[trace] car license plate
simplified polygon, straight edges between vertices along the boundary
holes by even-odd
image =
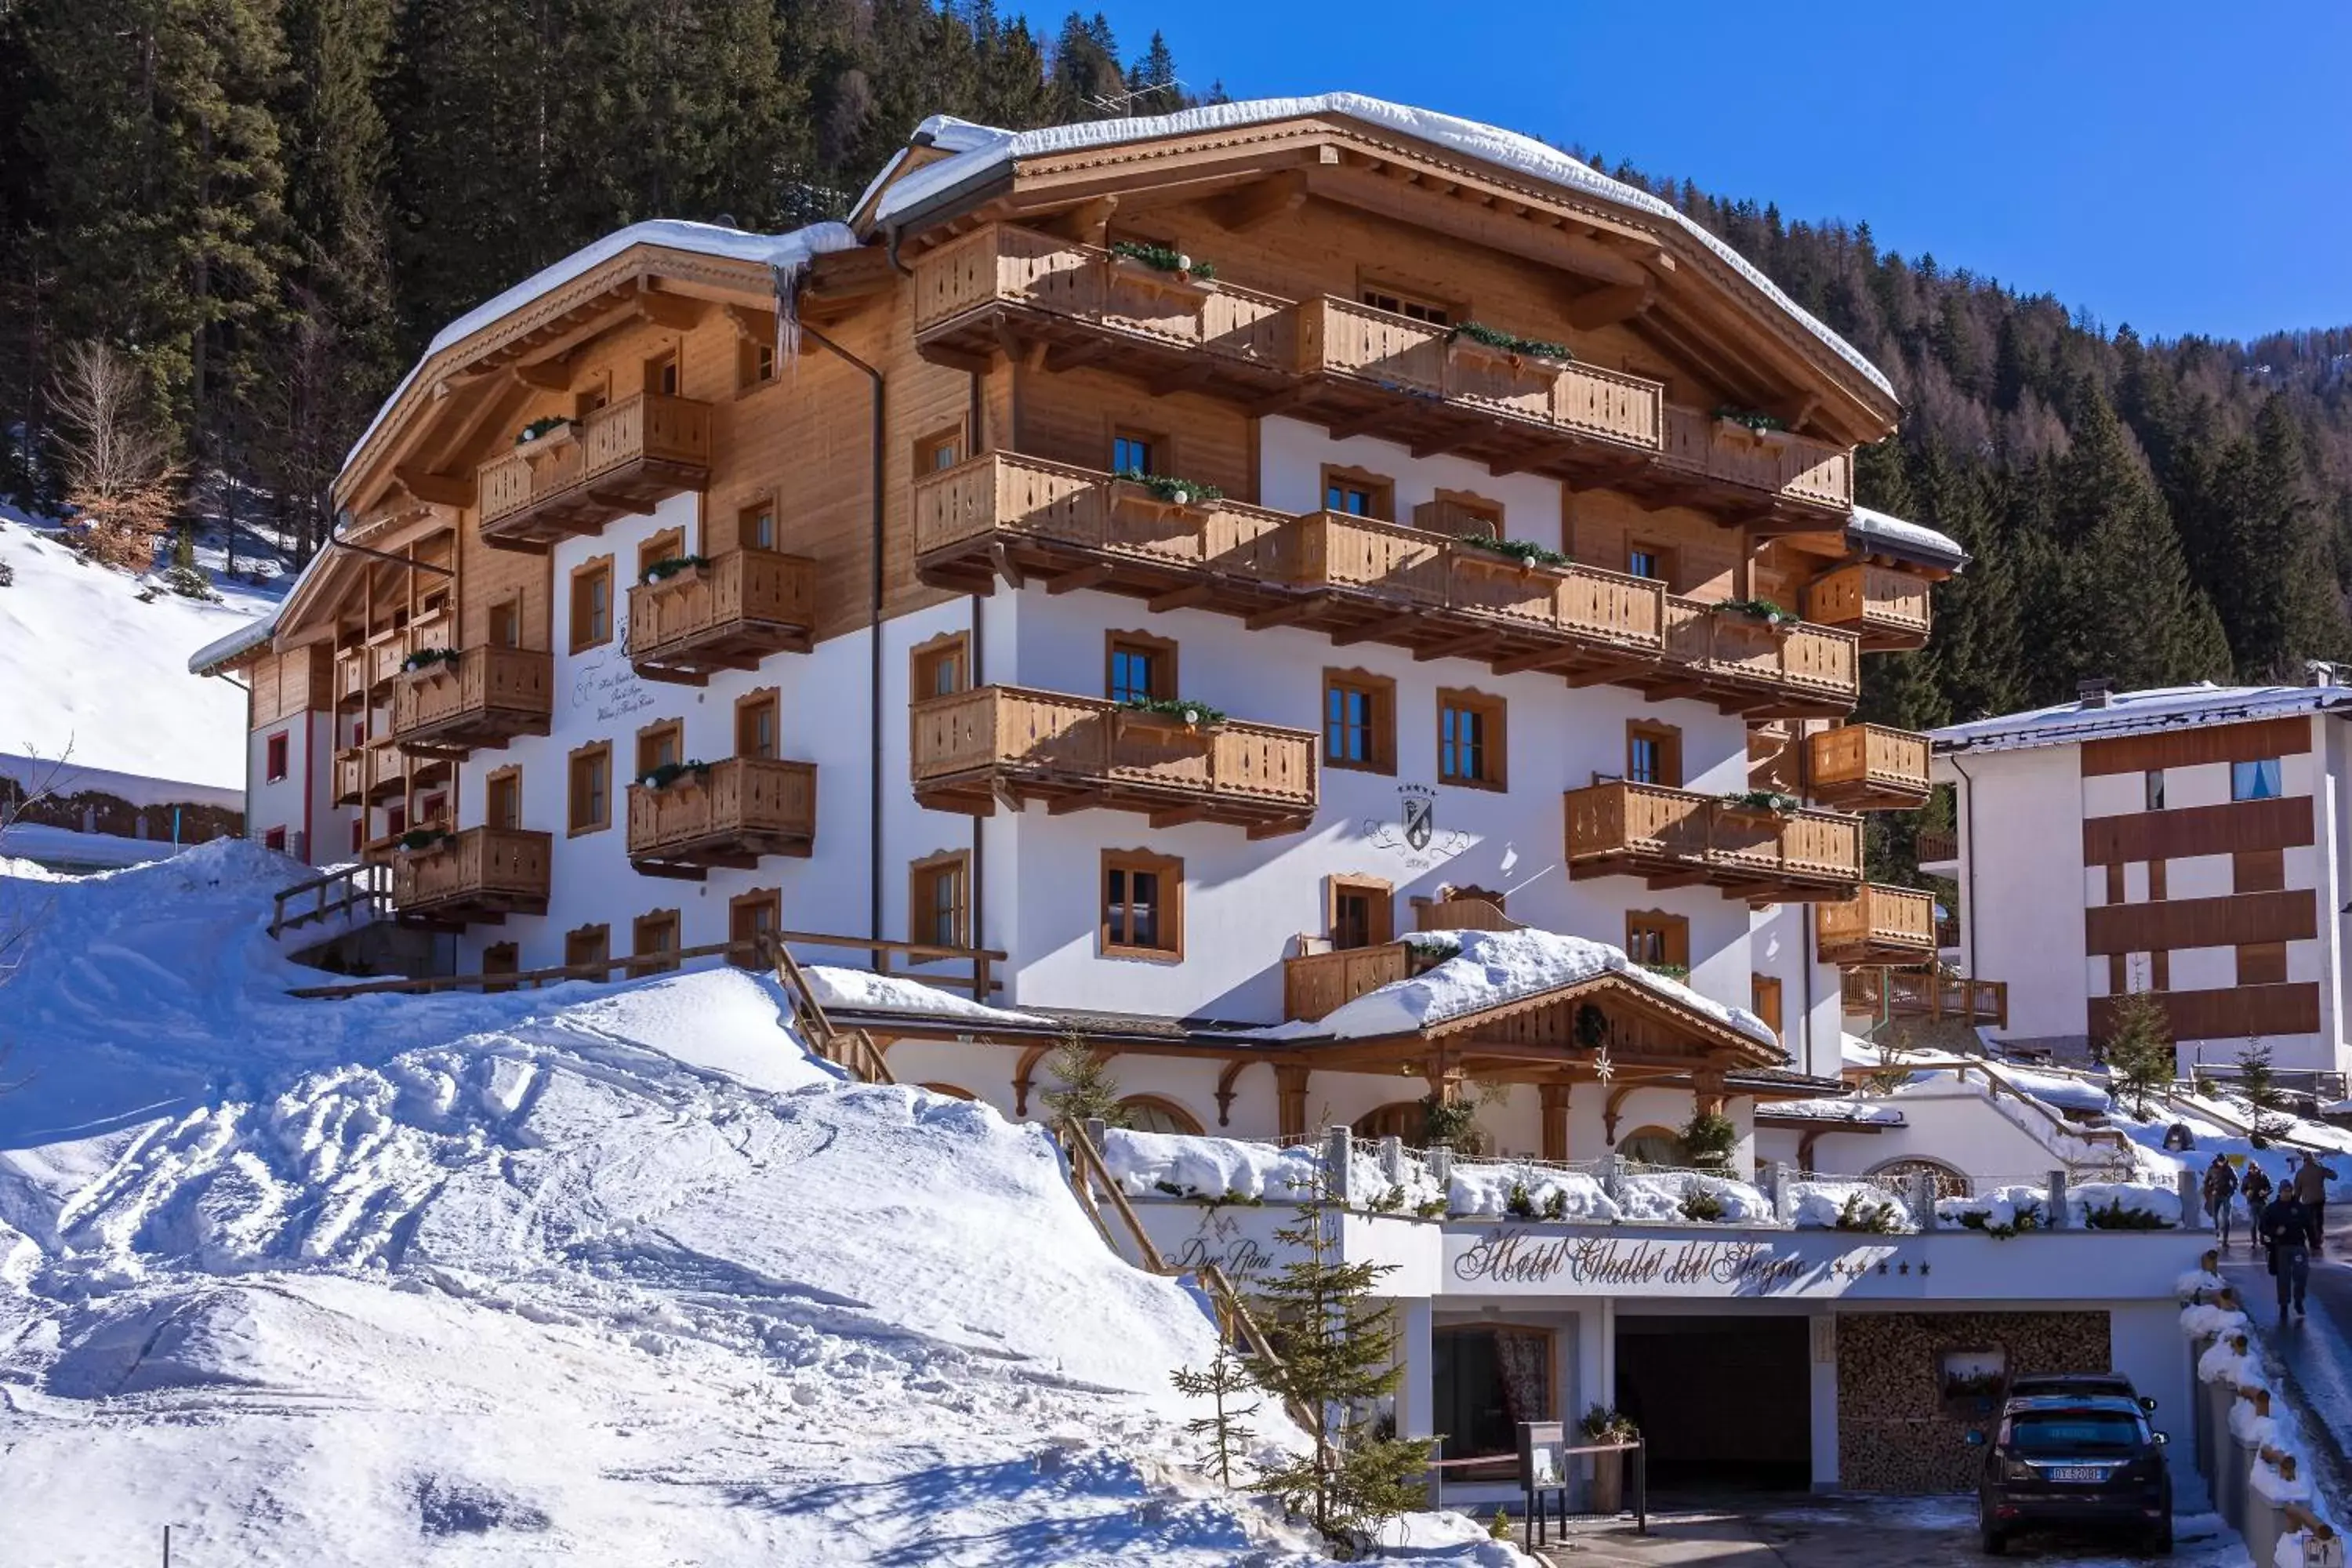
[[[2109,1473],[2105,1468],[2092,1467],[2054,1467],[2047,1473],[2053,1481],[2063,1483],[2104,1483]]]

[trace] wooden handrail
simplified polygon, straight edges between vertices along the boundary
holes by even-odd
[[[362,905],[379,915],[390,912],[389,868],[378,863],[362,861],[306,879],[274,894],[273,917],[268,930],[273,941],[285,931]],[[287,905],[307,892],[314,897],[311,909],[289,913]],[[330,903],[329,890],[340,887],[343,896]]]

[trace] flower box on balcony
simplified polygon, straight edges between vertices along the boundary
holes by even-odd
[[[1450,339],[1449,353],[1457,360],[1484,364],[1496,371],[1549,381],[1563,374],[1572,361],[1562,352],[1558,354],[1494,339],[1468,335],[1459,331]]]
[[[1799,616],[1770,600],[1762,598],[1722,600],[1712,606],[1717,614],[1741,618],[1756,624],[1777,636],[1784,637],[1793,634],[1800,623]]]
[[[413,681],[455,675],[459,657],[457,650],[446,647],[426,647],[415,650],[404,659],[400,670],[403,677]]]
[[[579,427],[576,421],[560,416],[551,416],[530,422],[517,435],[514,447],[534,452],[551,449],[577,438]]]
[[[698,554],[680,557],[669,557],[651,563],[644,568],[641,577],[642,584],[648,586],[681,578],[700,579],[711,563],[709,558]]]
[[[1108,263],[1118,282],[1197,299],[1215,291],[1214,267],[1167,247],[1126,241],[1112,247]]]
[[[1110,504],[1113,514],[1128,521],[1157,521],[1177,517],[1195,525],[1209,515],[1212,503],[1223,498],[1217,488],[1168,477],[1130,472],[1117,476],[1110,486]]]
[[[707,783],[711,765],[698,759],[685,762],[663,764],[647,772],[636,782],[647,789],[661,790],[676,787],[696,787]]]
[[[1227,716],[1222,711],[1204,704],[1157,698],[1149,702],[1120,703],[1115,710],[1115,721],[1122,736],[1132,731],[1155,732],[1171,741],[1213,733],[1223,727]]]

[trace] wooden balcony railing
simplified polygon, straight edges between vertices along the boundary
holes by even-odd
[[[1000,799],[1049,801],[1054,810],[1100,808],[1146,813],[1159,827],[1199,820],[1243,826],[1253,838],[1302,830],[1318,804],[1317,736],[1311,732],[1235,721],[1194,731],[1160,715],[1123,710],[1108,700],[992,685],[919,702],[910,709],[913,789],[919,802],[929,807],[987,816]]]
[[[662,787],[633,783],[627,792],[627,848],[633,867],[642,873],[701,879],[712,866],[752,869],[763,855],[806,857],[812,853],[816,822],[816,767],[804,762],[739,757],[715,762],[700,773],[688,771]]]
[[[1568,792],[1565,797],[1568,857],[1572,879],[1626,874],[1642,877],[1654,888],[1703,883],[1752,901],[1814,901],[1852,896],[1862,881],[1861,824],[1854,816],[1801,809],[1780,812],[1750,808],[1703,793],[1615,781]]]
[[[332,802],[339,805],[359,805],[366,798],[369,754],[363,748],[352,747],[338,751],[332,760]]]
[[[478,827],[462,830],[428,850],[397,850],[393,857],[393,904],[401,916],[447,923],[499,922],[509,913],[544,914],[549,901],[551,844],[549,833],[520,829]]]
[[[1769,497],[1776,502],[1832,513],[1841,520],[1852,511],[1852,449],[1784,431],[1757,432],[1739,423],[1695,409],[1668,405],[1664,412],[1662,468],[1678,477]]]
[[[1922,868],[1937,865],[1956,864],[1958,858],[1958,833],[1950,829],[1922,829],[1916,835],[1914,846],[1916,864]]]
[[[1868,563],[1854,563],[1835,569],[1807,587],[1803,610],[1808,620],[1856,632],[1865,651],[1916,649],[1924,646],[1933,626],[1928,581],[1911,574]]]
[[[396,743],[412,753],[460,757],[479,746],[501,747],[516,734],[549,734],[552,710],[552,659],[548,652],[484,644],[460,650],[455,664],[437,663],[404,674],[394,689],[392,736]]]
[[[1815,908],[1817,946],[1822,961],[1842,964],[1867,963],[1894,964],[1926,963],[1935,952],[1933,900],[1926,891],[1870,882],[1847,900],[1818,903]]]
[[[1841,716],[1859,697],[1859,645],[1853,633],[1798,622],[1774,626],[1748,616],[1695,600],[1668,595],[1664,607],[1665,661],[1693,680],[1694,691],[1746,693],[1751,717]]]
[[[479,469],[478,508],[481,538],[492,545],[538,550],[568,534],[592,534],[622,514],[646,511],[667,496],[707,487],[710,457],[710,407],[706,403],[665,394],[640,393],[593,411],[572,425],[559,426],[490,460]]]
[[[1407,978],[1412,972],[1412,949],[1402,941],[1370,946],[1290,956],[1284,960],[1285,1018],[1291,1020],[1315,1021],[1381,986]]]
[[[1867,723],[1850,723],[1814,732],[1806,738],[1806,793],[1817,803],[1847,810],[1915,809],[1926,803],[1930,792],[1928,739],[1923,734]]]
[[[635,673],[646,679],[699,686],[717,669],[754,669],[762,657],[781,651],[807,651],[814,618],[815,563],[809,558],[744,547],[719,554],[704,565],[686,568],[657,581],[631,587],[628,601],[627,654]]]
[[[1864,966],[1847,969],[1842,978],[1843,1006],[1847,1015],[1866,1016],[1874,1019],[1903,1018],[1953,1019],[1974,1025],[2007,1027],[2007,983],[1940,974],[1930,970],[1907,970]]]

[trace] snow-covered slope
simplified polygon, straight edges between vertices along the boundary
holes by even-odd
[[[235,684],[190,675],[186,663],[190,652],[269,610],[273,598],[233,583],[217,584],[224,603],[202,603],[162,591],[142,603],[142,579],[81,560],[18,521],[0,521],[0,563],[13,569],[13,586],[0,587],[0,757],[56,759],[70,748],[72,764],[146,777],[242,789],[245,779],[245,696]]]
[[[1211,1321],[1183,1286],[1128,1268],[1091,1232],[1041,1131],[918,1089],[846,1085],[799,1049],[769,981],[730,970],[501,996],[289,1001],[279,990],[299,976],[266,938],[267,892],[303,869],[244,842],[221,841],[151,867],[82,879],[0,879],[0,906],[44,910],[30,963],[0,995],[0,1042],[15,1046],[0,1113],[0,1559],[56,1568],[145,1560],[171,1523],[183,1561],[260,1564],[570,1562],[635,1563],[1314,1563],[1297,1540],[1198,1479],[1168,1373],[1212,1355]],[[1509,1563],[1507,1550],[1472,1540],[1442,1561]]]

